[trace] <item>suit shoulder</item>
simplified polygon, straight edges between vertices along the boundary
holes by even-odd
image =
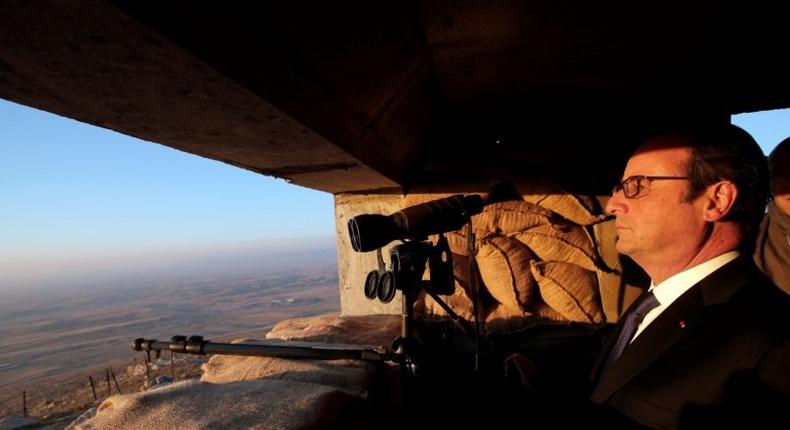
[[[734,311],[742,314],[757,323],[765,323],[773,325],[777,329],[786,333],[790,331],[790,296],[776,286],[760,272],[753,280],[742,287],[731,297],[730,304]]]

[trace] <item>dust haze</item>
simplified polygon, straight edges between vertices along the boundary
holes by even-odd
[[[335,237],[320,237],[279,240],[241,242],[123,251],[113,250],[86,252],[59,250],[51,252],[47,255],[23,255],[13,250],[0,250],[0,299],[0,308],[10,299],[19,298],[24,299],[41,293],[60,295],[83,291],[93,291],[150,285],[171,281],[182,281],[188,278],[199,279],[212,276],[233,276],[258,273],[276,268],[297,268],[313,261],[312,255],[335,251]]]
[[[35,284],[32,279],[16,283],[5,278],[0,295],[0,398],[4,389],[18,390],[28,386],[33,392],[37,383],[72,372],[80,372],[116,359],[132,360],[134,354],[128,345],[136,337],[167,339],[176,334],[202,334],[208,339],[220,339],[234,334],[262,336],[277,322],[289,318],[339,312],[340,305],[335,242],[332,238],[320,241],[307,241],[288,247],[254,244],[200,250],[187,255],[161,255],[135,261],[93,275],[80,283],[76,269],[68,274],[60,285],[50,276],[46,283]]]

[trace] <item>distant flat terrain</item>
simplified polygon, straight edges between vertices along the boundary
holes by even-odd
[[[159,283],[148,281],[144,285],[116,287],[109,285],[89,291],[60,291],[0,301],[0,417],[9,413],[10,403],[15,403],[20,391],[25,389],[35,397],[37,385],[49,380],[122,359],[130,361],[142,353],[133,353],[128,345],[136,337],[167,339],[176,334],[200,334],[209,339],[227,338],[233,334],[262,336],[275,323],[283,319],[336,312],[340,309],[336,254],[332,251],[296,255],[283,259],[289,264],[269,265],[256,274],[254,270],[245,270],[243,276],[225,272],[214,276],[202,274],[200,278],[184,274],[183,279]]]

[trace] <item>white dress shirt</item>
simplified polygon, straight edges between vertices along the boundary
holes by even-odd
[[[649,291],[652,291],[659,303],[659,305],[646,314],[631,341],[637,338],[642,332],[649,325],[680,296],[697,283],[724,265],[735,259],[741,254],[736,250],[728,252],[698,265],[676,274],[657,285],[651,285]]]

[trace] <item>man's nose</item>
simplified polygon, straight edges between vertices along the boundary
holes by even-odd
[[[626,207],[626,200],[623,191],[619,190],[613,194],[611,198],[606,203],[604,210],[606,214],[615,216],[619,214],[624,212]]]

